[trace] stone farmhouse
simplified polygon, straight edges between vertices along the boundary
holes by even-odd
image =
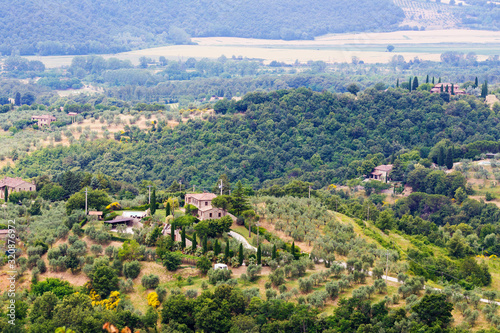
[[[56,117],[55,117],[51,115],[42,115],[40,116],[32,116],[31,119],[33,121],[38,121],[38,125],[40,126],[45,125],[50,126],[51,122],[53,122],[57,120]]]
[[[384,182],[387,182],[390,172],[392,171],[393,165],[382,165],[375,167],[373,172],[370,173],[369,178],[370,179],[376,180]]]
[[[8,189],[9,196],[12,192],[28,191],[32,191],[32,192],[36,191],[36,184],[25,181],[20,178],[15,178],[5,177],[4,179],[0,180],[0,199],[5,199],[4,195],[6,186]]]
[[[191,194],[189,193],[185,195],[185,204],[190,204],[198,208],[198,217],[200,220],[213,219],[218,219],[225,216],[229,214],[224,210],[216,207],[212,207],[211,203],[213,199],[217,197],[214,193],[199,193]]]

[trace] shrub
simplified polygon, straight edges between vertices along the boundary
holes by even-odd
[[[205,275],[211,269],[212,265],[212,264],[209,259],[205,256],[201,256],[198,260],[196,264],[197,268]]]
[[[47,269],[45,262],[43,259],[39,259],[36,264],[36,265],[38,269],[41,274],[45,273]]]
[[[157,287],[159,283],[159,278],[157,275],[152,274],[148,275],[144,275],[141,280],[141,285],[147,289],[153,289]]]
[[[159,301],[162,302],[165,298],[167,294],[167,290],[163,287],[158,286],[155,290],[156,294],[157,293]]]
[[[313,283],[312,279],[306,278],[301,278],[298,280],[299,284],[299,288],[302,293],[307,293],[312,291],[313,287]]]
[[[187,298],[191,298],[192,299],[197,297],[198,295],[198,291],[194,289],[191,289],[186,291],[186,296]]]
[[[261,273],[262,265],[257,265],[253,264],[255,265],[249,265],[247,268],[247,272],[248,280],[251,281],[255,281],[260,273]]]
[[[92,244],[90,249],[92,253],[95,253],[93,254],[98,255],[102,253],[103,249],[101,245]]]
[[[163,256],[163,265],[167,270],[171,271],[175,271],[180,266],[181,262],[181,256],[179,253],[173,252],[166,252]]]
[[[133,291],[134,290],[133,286],[134,286],[132,279],[129,279],[125,280],[119,280],[119,288],[121,293],[128,293]]]
[[[209,283],[215,285],[220,281],[224,282],[230,279],[232,275],[232,271],[230,270],[221,270],[223,269],[216,270],[210,269],[208,272]]]
[[[137,278],[140,273],[141,267],[140,263],[137,260],[123,264],[123,273],[126,278],[130,278],[133,279]]]

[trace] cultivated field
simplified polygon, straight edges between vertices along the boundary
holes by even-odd
[[[199,58],[217,58],[223,55],[227,57],[240,56],[255,59],[261,59],[268,63],[273,60],[291,63],[296,61],[303,62],[320,60],[328,62],[351,62],[353,55],[367,63],[386,63],[395,55],[403,55],[407,61],[417,56],[421,59],[439,61],[441,53],[447,51],[476,52],[480,61],[491,55],[500,54],[500,36],[498,32],[473,30],[450,29],[450,30],[414,31],[401,31],[385,33],[333,34],[318,37],[314,40],[308,41],[296,41],[270,40],[224,37],[192,38],[199,45],[179,45],[160,47],[104,56],[105,58],[114,57],[124,60],[129,60],[138,65],[140,57],[147,56],[157,60],[161,55],[172,60],[186,59],[190,57]],[[73,56],[54,56],[44,57],[34,56],[27,58],[43,61],[48,68],[70,66]],[[392,53],[385,51],[388,44],[394,45],[395,49]]]

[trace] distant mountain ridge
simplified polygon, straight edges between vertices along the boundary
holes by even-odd
[[[321,34],[332,33],[394,30],[404,20],[404,12],[390,0],[317,0],[307,1],[285,0],[231,0],[185,0],[181,1],[163,0],[147,0],[143,1],[123,0],[83,0],[79,1],[65,0],[2,0],[0,4],[0,52],[4,55],[15,53],[22,55],[38,54],[43,55],[111,53],[157,45],[190,43],[190,36],[204,37],[211,36],[245,37],[275,39],[310,39]]]

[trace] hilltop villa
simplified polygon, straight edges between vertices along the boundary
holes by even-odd
[[[38,121],[38,125],[40,126],[45,125],[50,126],[51,122],[52,122],[56,121],[56,117],[55,117],[51,115],[42,115],[40,116],[32,116],[31,119],[33,121]]]
[[[229,214],[226,211],[220,208],[212,207],[211,203],[213,199],[217,197],[214,193],[201,193],[189,194],[189,193],[185,195],[185,204],[189,204],[193,205],[198,208],[198,217],[200,220],[213,219],[218,219]]]
[[[7,188],[9,194],[13,192],[28,191],[36,191],[36,184],[25,181],[20,178],[15,178],[5,177],[4,179],[0,180],[0,199],[4,199],[5,188]]]

